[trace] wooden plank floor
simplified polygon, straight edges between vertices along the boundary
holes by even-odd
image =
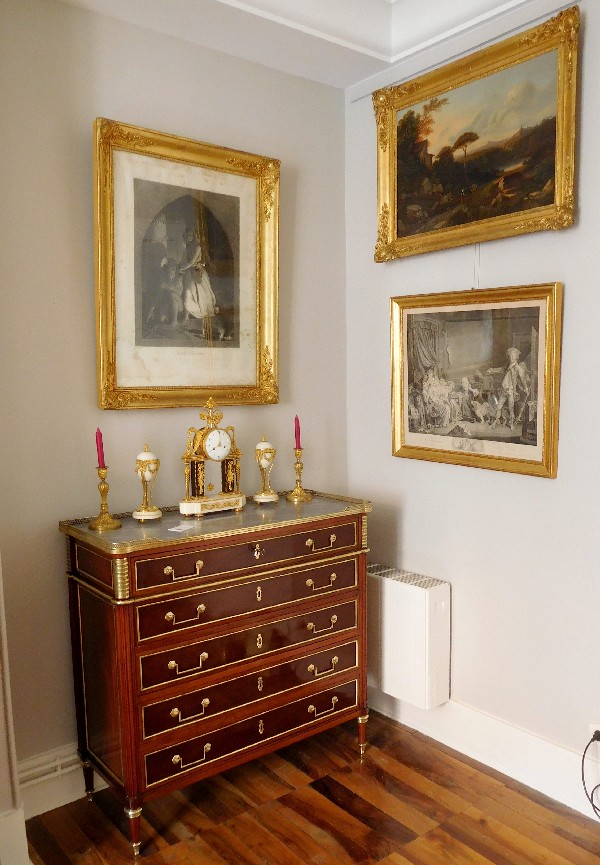
[[[391,865],[600,865],[600,824],[405,727],[372,712],[367,728],[368,747],[362,761],[358,753],[355,721],[145,805],[142,818],[142,865]],[[96,792],[93,803],[83,799],[27,821],[30,858],[33,865],[116,865],[133,861],[123,811],[109,790]]]

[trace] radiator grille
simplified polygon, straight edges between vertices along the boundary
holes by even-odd
[[[409,571],[401,570],[374,563],[367,566],[367,573],[371,576],[379,576],[395,580],[410,585],[417,586],[424,589],[427,589],[443,585],[446,581],[421,575]]]

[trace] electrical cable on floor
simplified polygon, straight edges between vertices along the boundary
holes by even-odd
[[[600,819],[600,805],[595,804],[594,797],[598,790],[600,790],[600,782],[589,793],[585,778],[585,760],[589,747],[595,742],[600,741],[600,731],[595,731],[594,734],[587,744],[582,754],[581,771],[582,782],[585,794],[596,816]]]

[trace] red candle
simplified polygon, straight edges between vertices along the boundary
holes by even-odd
[[[96,434],[96,443],[98,463],[98,468],[106,468],[104,459],[103,442],[101,430],[97,427]]]
[[[300,424],[298,416],[296,414],[295,419],[295,449],[301,449],[300,430]]]

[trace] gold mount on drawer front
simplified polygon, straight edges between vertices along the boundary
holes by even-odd
[[[200,576],[200,572],[204,565],[204,560],[196,560],[196,570],[192,574],[180,575],[176,575],[173,566],[166,566],[163,571],[165,576],[170,576],[173,581],[192,579]]]

